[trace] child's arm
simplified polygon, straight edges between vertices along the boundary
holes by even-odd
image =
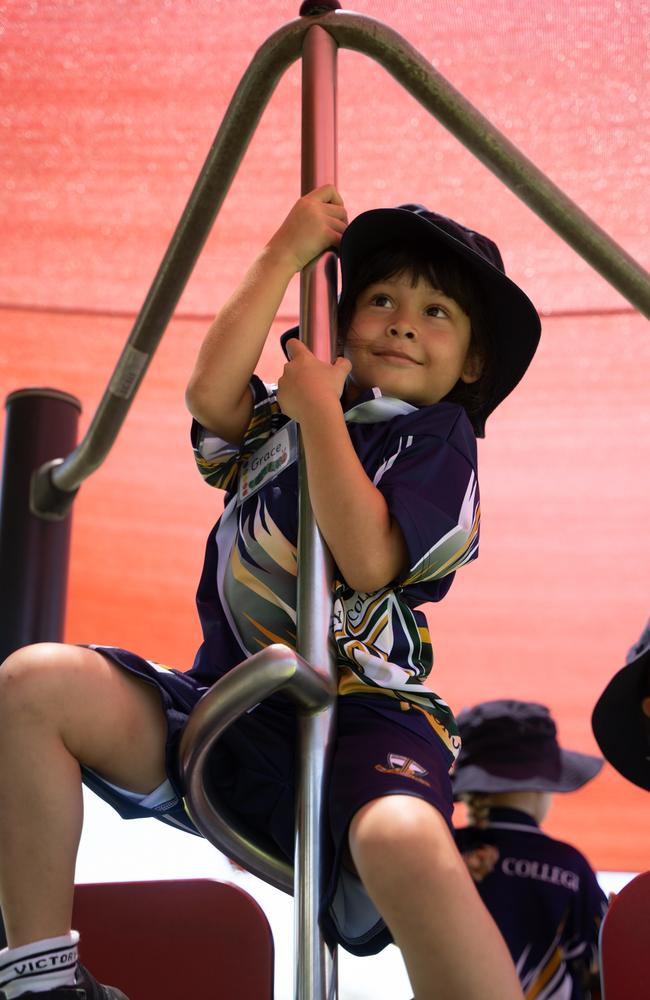
[[[221,310],[209,330],[201,347],[186,392],[187,406],[194,417],[205,427],[231,443],[239,445],[250,419],[252,403],[248,385],[259,359],[269,330],[291,278],[309,262],[329,247],[337,246],[348,221],[341,197],[333,186],[327,185],[304,196],[293,207],[282,225],[259,254],[237,289]]]
[[[399,525],[392,519],[384,497],[367,476],[351,442],[339,400],[351,363],[339,357],[334,365],[323,364],[299,341],[293,340],[287,345],[291,358],[278,385],[278,400],[283,411],[300,423],[306,462],[310,499],[319,528],[345,580],[354,589],[366,593],[377,591],[397,578],[408,566],[407,548]]]

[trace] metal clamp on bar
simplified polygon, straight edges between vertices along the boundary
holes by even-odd
[[[284,859],[269,838],[262,838],[258,832],[251,836],[244,824],[219,798],[218,792],[210,778],[210,755],[221,735],[238,718],[275,693],[281,691],[294,701],[300,713],[310,713],[322,710],[332,699],[334,692],[327,672],[314,669],[293,650],[283,644],[273,644],[241,663],[213,685],[193,709],[182,737],[179,757],[181,774],[186,787],[186,804],[191,818],[204,837],[230,858],[267,882],[289,894],[293,894],[293,866]]]
[[[30,485],[29,508],[31,513],[35,516],[47,521],[61,521],[69,514],[74,500],[78,491],[78,487],[70,492],[58,488],[54,482],[52,476],[53,470],[64,462],[64,458],[57,458],[47,462],[33,472]]]

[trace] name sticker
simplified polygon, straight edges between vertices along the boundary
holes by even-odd
[[[298,440],[297,425],[292,421],[271,437],[243,464],[240,470],[239,495],[239,504],[253,495],[265,485],[277,477],[280,473],[297,459],[298,451]]]

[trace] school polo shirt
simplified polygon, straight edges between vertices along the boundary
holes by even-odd
[[[606,899],[587,860],[576,848],[545,835],[530,815],[519,810],[492,807],[487,828],[469,827],[456,831],[456,842],[462,854],[481,852],[484,875],[476,884],[479,893],[498,926],[509,948],[526,996],[538,1000],[583,1000],[585,993],[583,983],[592,968],[596,968],[598,932],[606,907]]]
[[[354,592],[336,572],[333,599],[332,634],[339,673],[339,693],[343,696],[371,691],[423,710],[454,754],[459,746],[454,719],[446,703],[422,684],[432,668],[433,656],[426,618],[417,606],[441,600],[450,588],[456,569],[477,556],[480,514],[475,436],[463,408],[446,402],[418,408],[372,389],[346,412],[345,419],[354,448],[369,478],[383,494],[391,514],[400,525],[409,554],[409,568],[403,579],[375,593]],[[275,387],[252,377],[253,412],[241,446],[230,445],[194,422],[192,440],[199,470],[207,482],[226,491],[224,513],[210,535],[196,601],[205,639],[191,670],[206,684],[215,680],[213,664],[219,664],[218,674],[275,641],[296,647],[296,550],[298,507],[298,431],[296,423],[280,412]]]

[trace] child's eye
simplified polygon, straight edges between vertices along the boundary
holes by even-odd
[[[392,304],[391,297],[384,293],[377,293],[372,296],[370,301],[372,305],[378,306],[382,308],[389,308]]]
[[[435,318],[445,318],[449,315],[447,311],[442,306],[433,304],[428,306],[426,310],[427,315],[433,316]]]

